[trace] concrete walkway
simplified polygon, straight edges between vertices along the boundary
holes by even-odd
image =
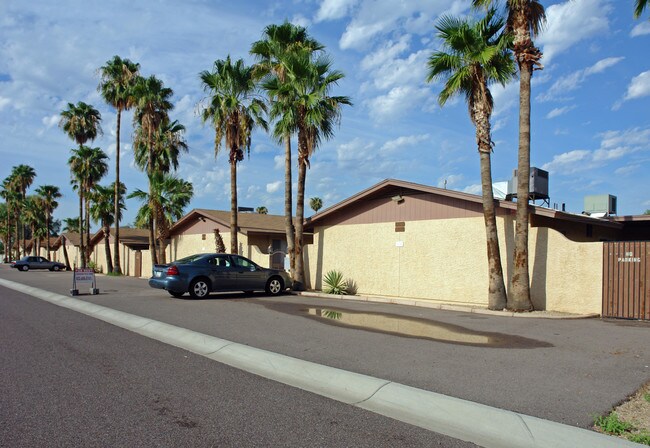
[[[486,447],[586,447],[641,446],[624,440],[563,424],[455,398],[381,379],[314,363],[248,346],[161,322],[79,300],[0,278],[0,285],[104,321],[156,340],[178,347],[245,371],[408,423],[442,434]]]

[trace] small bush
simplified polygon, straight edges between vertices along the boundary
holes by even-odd
[[[354,280],[348,278],[346,281],[346,293],[349,295],[356,295],[358,291],[358,286]]]
[[[607,416],[600,416],[596,417],[595,421],[595,425],[597,426],[606,433],[616,435],[620,435],[635,428],[629,423],[620,420],[618,416],[614,411]]]
[[[644,400],[648,402],[650,402],[650,393],[645,393],[644,396]]]
[[[343,295],[347,294],[347,290],[348,282],[344,279],[343,275],[340,271],[332,270],[325,275],[323,279],[324,286],[323,290],[325,293],[332,294]]]

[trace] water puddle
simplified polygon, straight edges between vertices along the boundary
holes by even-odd
[[[302,315],[326,324],[410,338],[424,339],[453,344],[482,347],[501,348],[528,348],[551,347],[552,344],[519,336],[493,332],[476,331],[462,326],[434,321],[426,319],[381,313],[363,312],[336,308],[310,307],[306,308],[302,305],[276,304],[269,304],[268,307],[282,312],[297,315]]]

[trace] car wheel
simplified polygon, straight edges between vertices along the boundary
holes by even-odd
[[[28,265],[24,265],[20,267],[20,270],[24,271],[28,271],[29,270],[29,266]]]
[[[210,290],[209,286],[206,280],[201,278],[191,281],[189,291],[191,297],[194,299],[201,299],[205,297],[209,294]]]
[[[60,271],[61,267],[60,269],[60,266],[56,265],[54,267],[53,265],[52,271]]]
[[[179,298],[183,296],[184,294],[184,292],[168,291],[170,295],[176,298]]]
[[[282,280],[278,277],[271,277],[267,282],[265,289],[266,293],[274,296],[279,294],[283,291],[284,287]]]

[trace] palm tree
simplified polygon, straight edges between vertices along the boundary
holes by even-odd
[[[46,238],[47,258],[50,258],[50,244],[51,218],[52,213],[58,206],[58,202],[55,200],[62,197],[58,186],[51,185],[43,185],[36,189],[36,193],[42,198],[42,202],[46,215]]]
[[[503,19],[495,17],[495,10],[490,8],[485,18],[475,23],[447,16],[443,16],[437,25],[438,35],[447,51],[437,51],[429,58],[428,65],[429,70],[427,81],[445,79],[445,84],[438,98],[441,106],[457,94],[463,94],[468,104],[470,117],[476,128],[476,139],[480,158],[484,217],[486,228],[489,282],[488,297],[488,309],[501,310],[507,305],[507,299],[499,247],[494,199],[492,188],[491,162],[490,158],[493,145],[491,138],[490,119],[494,107],[489,85],[496,82],[504,85],[515,76],[514,62],[509,52],[510,36],[501,33],[504,23]]]
[[[517,204],[515,234],[514,262],[507,308],[516,311],[528,311],[533,308],[530,296],[530,287],[528,253],[528,244],[530,168],[530,141],[531,81],[534,70],[543,68],[540,62],[542,55],[541,51],[533,44],[532,37],[537,35],[545,22],[545,13],[543,5],[537,0],[506,0],[507,16],[507,30],[513,37],[513,48],[515,59],[519,68],[520,79],[519,140],[517,178]],[[472,0],[475,7],[488,6],[496,2],[496,0]]]
[[[261,214],[268,214],[268,210],[267,207],[263,206],[261,206],[256,208],[256,213]]]
[[[169,231],[174,222],[183,216],[185,207],[190,204],[193,194],[193,188],[192,184],[167,173],[154,173],[149,180],[152,187],[152,195],[138,189],[131,193],[127,198],[135,198],[140,200],[142,204],[136,216],[136,226],[140,228],[147,227],[153,218],[153,210],[158,210],[157,231],[157,238],[159,242],[159,259],[162,264],[166,264],[166,241],[169,237]]]
[[[259,78],[271,76],[276,76],[281,84],[287,80],[285,74],[287,68],[285,62],[288,56],[296,51],[307,51],[316,52],[322,50],[324,46],[308,35],[306,28],[286,22],[280,25],[269,25],[264,30],[262,39],[252,44],[250,52],[258,61],[255,67],[255,76]],[[285,228],[287,244],[287,250],[289,254],[291,276],[294,277],[295,269],[295,227],[293,222],[292,199],[292,172],[291,137],[295,130],[289,108],[286,115],[277,121],[273,131],[274,138],[279,141],[284,141],[285,151]],[[269,91],[269,100],[271,104],[282,99],[272,96]]]
[[[231,220],[230,224],[231,240],[231,253],[238,253],[237,168],[237,163],[244,159],[244,149],[250,154],[251,136],[255,125],[267,130],[268,126],[262,115],[266,112],[266,104],[260,99],[255,97],[257,88],[253,74],[253,68],[245,65],[242,59],[236,60],[233,65],[229,56],[224,60],[216,60],[212,72],[206,71],[201,72],[200,76],[204,89],[210,96],[202,112],[203,123],[210,121],[215,130],[215,158],[218,154],[223,140],[229,153],[229,159],[231,179]]]
[[[648,4],[648,0],[635,0],[634,18],[639,18],[647,6]]]
[[[63,218],[63,225],[62,232],[75,233],[80,234],[79,225],[79,220],[76,218]],[[62,245],[64,257],[65,262],[67,270],[71,270],[71,266],[69,260],[66,244],[66,240],[65,236],[61,235],[62,239]]]
[[[22,164],[17,166],[13,167],[11,174],[16,190],[20,193],[23,203],[26,199],[26,192],[33,182],[36,175],[35,170],[31,166]],[[25,250],[26,244],[25,230],[21,225],[22,233],[22,240],[23,254],[27,255]]]
[[[30,229],[32,237],[32,255],[39,255],[39,244],[40,240],[37,235],[37,229],[45,224],[45,215],[44,204],[42,203],[42,199],[37,196],[30,196],[25,199],[22,216],[23,216],[24,222]]]
[[[143,131],[141,128],[136,129],[136,135],[134,139],[134,149],[135,161],[139,168],[148,173],[160,172],[167,173],[178,168],[179,158],[181,152],[188,152],[188,146],[184,138],[185,127],[176,120],[173,121],[165,120],[154,133],[153,138],[153,166],[149,169],[149,151],[147,143],[147,137],[142,135]]]
[[[313,57],[313,52],[309,50],[292,52],[285,60],[286,69],[284,82],[280,82],[279,78],[275,77],[266,81],[264,87],[270,95],[279,99],[272,105],[271,114],[273,118],[282,117],[287,129],[296,129],[298,133],[298,173],[295,233],[295,268],[294,289],[302,289],[304,285],[303,240],[304,208],[304,200],[306,172],[309,166],[309,158],[323,140],[333,137],[335,124],[340,120],[341,106],[353,104],[347,96],[330,96],[329,92],[344,76],[340,71],[332,70],[330,60],[325,56]]]
[[[120,214],[119,205],[121,201],[119,197],[120,173],[120,141],[121,119],[122,111],[129,110],[133,105],[133,99],[132,90],[139,73],[139,64],[133,62],[128,59],[123,59],[116,55],[103,66],[100,68],[101,78],[98,88],[106,102],[114,107],[117,112],[116,143],[116,151],[115,162],[116,178],[114,183],[115,189],[114,193],[115,197],[113,203],[115,206],[114,214],[115,218],[114,263],[112,273],[121,274],[121,268],[119,248],[119,230]]]
[[[318,197],[312,197],[309,202],[310,206],[310,207],[314,212],[318,212],[322,207],[323,206],[322,199]]]
[[[101,115],[98,110],[92,106],[80,101],[75,105],[68,102],[68,108],[61,112],[61,118],[59,125],[68,136],[79,145],[80,150],[85,143],[89,141],[93,141],[97,136],[102,134],[102,130],[100,125]],[[82,267],[86,267],[86,252],[84,243],[83,210],[83,193],[80,188],[80,215],[79,219],[80,241],[80,247]]]
[[[73,182],[78,190],[80,198],[80,217],[79,222],[82,262],[82,267],[86,267],[87,260],[89,259],[91,250],[89,246],[90,236],[90,216],[89,205],[90,199],[89,194],[92,189],[108,171],[108,166],[106,160],[109,157],[99,148],[92,148],[82,145],[80,148],[72,150],[72,155],[68,161],[70,168]],[[83,242],[84,238],[83,233],[85,229],[86,234],[87,247],[84,250]],[[85,220],[86,224],[85,228],[83,224],[84,220],[84,201],[85,203]]]
[[[138,77],[133,90],[135,112],[134,119],[136,126],[136,139],[139,135],[148,149],[147,156],[148,177],[150,181],[153,173],[155,151],[155,135],[162,125],[169,120],[168,112],[174,107],[170,100],[173,94],[172,89],[163,86],[163,82],[154,76],[148,78]],[[149,247],[153,265],[158,264],[155,245],[155,230],[154,223],[156,216],[156,211],[153,209],[149,226]],[[151,183],[149,189],[149,198],[153,197]],[[134,147],[138,145],[136,140]]]
[[[114,194],[115,189],[113,185],[105,186],[95,185],[90,193],[90,216],[93,221],[100,224],[104,235],[105,245],[105,253],[107,265],[107,272],[115,272],[112,260],[110,248],[110,238],[111,226],[121,218],[122,212],[125,208],[123,196],[126,192],[126,187],[122,183],[118,191],[118,197],[120,201],[117,208],[118,215],[116,220],[114,213],[116,208],[113,203],[116,197]]]
[[[10,262],[13,257],[14,259],[14,254],[12,253],[13,245],[17,243],[17,234],[12,242],[12,215],[16,215],[16,211],[20,200],[20,195],[15,189],[12,177],[8,176],[2,183],[2,190],[0,190],[0,196],[5,200],[6,210],[6,215],[5,240],[4,238],[5,246],[5,260]]]

